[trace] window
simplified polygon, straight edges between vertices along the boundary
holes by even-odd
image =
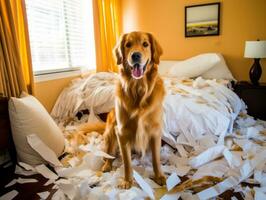
[[[49,73],[79,69],[95,69],[95,45],[94,41],[93,18],[92,0],[26,0],[26,7],[28,22],[30,42],[32,58],[33,68],[35,75]]]

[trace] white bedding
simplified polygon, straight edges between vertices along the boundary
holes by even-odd
[[[194,81],[190,79],[185,80],[174,78],[170,78],[164,77],[164,81],[167,92],[164,102],[164,131],[163,135],[165,141],[173,146],[177,144],[186,144],[190,146],[200,146],[200,142],[203,137],[211,135],[216,141],[220,136],[220,142],[223,143],[223,137],[232,130],[233,122],[239,112],[244,106],[236,94],[226,87],[223,83],[219,83],[215,80],[205,80],[199,77]],[[96,114],[108,112],[114,107],[114,96],[115,82],[118,78],[117,74],[111,73],[97,73],[87,78],[76,80],[67,88],[62,91],[52,111],[51,115],[59,122],[65,121],[75,117],[78,111],[88,109]]]
[[[234,121],[241,109],[245,108],[244,104],[234,92],[228,88],[224,82],[219,83],[215,80],[205,80],[200,77],[195,80],[188,79],[164,78],[164,81],[167,92],[164,103],[164,139],[173,146],[176,144],[185,144],[196,148],[200,148],[200,140],[205,137],[208,136],[212,137],[216,142],[219,136],[220,138],[220,143],[223,143],[223,139],[226,134],[232,132],[233,124]]]
[[[78,111],[86,109],[92,109],[96,114],[109,112],[114,106],[114,101],[113,103],[114,96],[115,82],[118,78],[117,74],[113,73],[102,72],[82,79],[77,79],[73,80],[69,87],[67,87],[62,91],[57,100],[52,110],[51,115],[54,119],[60,122],[67,120],[70,118],[74,118]]]

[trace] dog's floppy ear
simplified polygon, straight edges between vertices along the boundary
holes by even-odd
[[[125,35],[122,35],[116,45],[113,50],[114,58],[115,56],[117,65],[119,65],[123,63],[123,56],[124,58],[123,52],[125,40],[127,34],[123,34]]]
[[[151,33],[148,33],[149,38],[151,45],[151,47],[152,59],[155,64],[159,64],[160,60],[160,57],[163,53],[163,51],[161,47],[157,41]]]

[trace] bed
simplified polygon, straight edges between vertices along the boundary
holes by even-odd
[[[215,77],[207,71],[214,70],[204,66],[210,64],[205,61],[201,64],[197,64],[197,70],[193,69],[196,63],[202,62],[202,58],[198,58],[192,61],[188,61],[184,64],[177,61],[162,61],[159,67],[159,72],[163,79],[167,94],[163,103],[164,111],[164,119],[163,140],[176,149],[181,147],[177,144],[185,144],[199,149],[202,145],[200,141],[207,137],[211,137],[214,141],[223,144],[223,140],[227,133],[232,133],[234,121],[240,112],[245,110],[245,105],[237,95],[231,90],[230,85],[234,78],[229,72],[224,60],[220,60],[223,64],[224,73],[218,69],[219,76]],[[101,72],[82,79],[74,80],[69,88],[65,88],[58,98],[51,113],[52,117],[59,123],[63,124],[65,122],[75,118],[76,115],[84,112],[84,110],[89,110],[91,114],[89,120],[97,120],[96,114],[108,113],[114,106],[114,97],[115,84],[119,76],[115,73],[111,73]],[[178,68],[177,64],[182,66],[174,73],[183,74],[177,77],[167,73],[172,66]],[[220,55],[206,55],[205,53],[204,58],[211,59],[215,56],[214,59],[220,59]],[[192,76],[201,75],[195,78],[183,77],[186,75]],[[187,71],[183,70],[183,65],[189,69]],[[205,77],[212,77],[214,78],[203,78]]]

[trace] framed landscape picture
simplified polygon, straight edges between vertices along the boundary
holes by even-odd
[[[185,37],[209,36],[212,36],[219,35],[220,31],[220,4],[219,2],[217,3],[204,4],[198,5],[186,6],[185,9]]]

